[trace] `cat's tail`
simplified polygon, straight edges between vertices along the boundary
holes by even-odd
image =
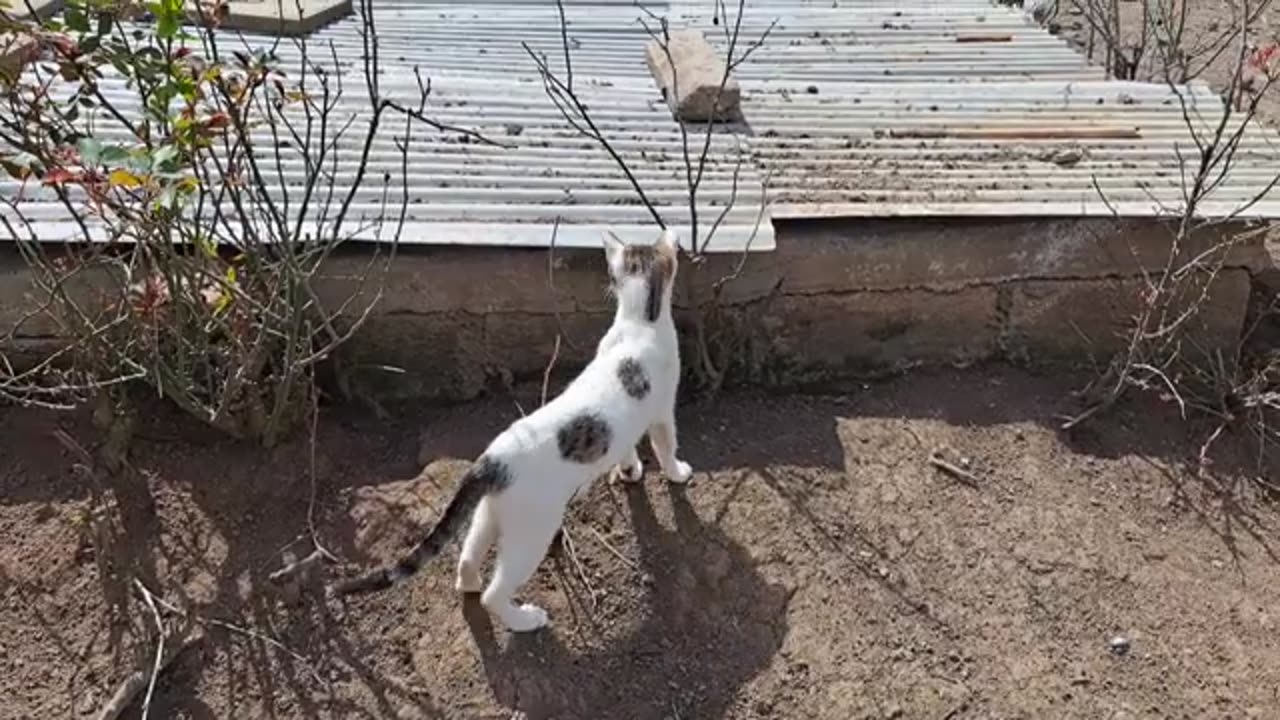
[[[445,545],[458,536],[482,499],[491,494],[502,491],[511,481],[505,463],[482,455],[467,472],[438,522],[412,551],[392,566],[380,569],[372,573],[345,581],[334,587],[334,592],[339,595],[374,592],[386,589],[416,573],[421,567],[438,555]]]

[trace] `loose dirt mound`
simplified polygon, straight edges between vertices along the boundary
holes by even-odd
[[[152,718],[509,718],[515,708],[534,718],[946,718],[1275,717],[1280,705],[1278,514],[1267,500],[1252,497],[1246,451],[1224,440],[1211,476],[1187,471],[1204,435],[1158,408],[1131,408],[1067,438],[1052,430],[1068,386],[1005,370],[912,376],[836,397],[735,397],[682,411],[681,441],[698,474],[688,490],[673,490],[652,475],[637,490],[601,484],[571,511],[568,549],[544,564],[526,594],[549,609],[555,626],[547,632],[512,638],[451,591],[455,547],[406,586],[345,603],[325,598],[314,584],[280,588],[266,579],[287,553],[306,555],[310,454],[305,438],[270,453],[211,440],[199,429],[163,413],[149,421],[128,473],[97,488],[50,433],[61,426],[81,440],[92,436],[72,419],[10,409],[0,411],[0,608],[0,717],[91,717],[125,674],[153,653],[152,618],[128,583],[136,576],[160,596],[214,623],[162,675],[150,713]],[[509,400],[378,421],[337,409],[323,415],[318,446],[315,522],[320,538],[353,566],[319,568],[329,578],[386,560],[413,542],[447,497],[460,465],[518,412]],[[964,483],[928,464],[935,449],[977,478]]]

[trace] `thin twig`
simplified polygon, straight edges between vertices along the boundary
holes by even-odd
[[[157,643],[152,670],[147,686],[142,709],[142,720],[147,720],[154,690],[162,665],[166,641],[168,634],[164,623],[152,595],[142,583],[135,579],[135,584],[152,614],[157,629]]]
[[[634,570],[640,570],[639,566],[633,561],[628,558],[624,555],[611,544],[607,540],[600,532],[593,527],[589,528],[603,547],[620,560]]]
[[[115,720],[124,712],[143,689],[148,687],[148,678],[164,670],[188,648],[197,643],[202,637],[197,633],[189,636],[180,643],[169,643],[169,650],[161,659],[158,670],[153,666],[151,674],[144,670],[137,670],[129,674],[121,683],[108,701],[95,716],[95,720]]]
[[[577,555],[575,545],[572,540],[570,533],[567,527],[561,527],[563,545],[572,565],[573,565],[589,595],[593,609],[598,605],[598,595]]]
[[[979,479],[972,473],[943,459],[939,454],[935,453],[930,456],[929,461],[930,465],[946,473],[966,485],[975,489],[978,489],[980,485]]]
[[[312,552],[304,557],[286,564],[282,567],[268,575],[268,581],[278,583],[285,579],[304,572],[312,566],[323,561],[334,562],[333,557],[317,544]]]
[[[154,602],[168,611],[202,625],[221,628],[230,632],[260,641],[277,649],[305,665],[308,669],[311,677],[321,684],[325,682],[315,669],[313,661],[274,638],[257,631],[223,620],[215,618],[207,618],[191,612],[186,611],[156,595],[152,594]]]
[[[544,370],[541,390],[540,405],[546,404],[551,374],[557,361],[560,350],[561,341],[561,337],[558,333],[555,338],[555,342],[551,358]]]

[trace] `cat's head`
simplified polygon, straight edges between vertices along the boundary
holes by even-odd
[[[624,314],[654,322],[660,318],[665,308],[669,310],[672,286],[676,275],[678,260],[678,237],[674,230],[664,229],[652,245],[628,245],[608,230],[602,235],[612,290]]]

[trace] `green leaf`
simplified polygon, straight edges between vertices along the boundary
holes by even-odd
[[[64,11],[64,20],[68,28],[73,31],[80,33],[87,33],[90,29],[88,18],[82,8],[77,7],[73,4],[68,4]]]
[[[113,145],[103,147],[100,152],[100,161],[105,165],[115,165],[127,161],[130,156],[129,151],[122,147]]]
[[[82,138],[77,144],[83,166],[95,166],[99,164],[102,146],[98,140],[90,137]]]
[[[151,168],[152,163],[150,158],[145,150],[138,151],[129,153],[127,165],[131,169],[142,174],[148,172]]]
[[[151,163],[153,168],[160,170],[170,170],[171,166],[178,156],[178,152],[177,148],[171,145],[166,145],[157,149],[152,156]]]
[[[218,257],[218,249],[216,244],[207,235],[200,234],[195,237],[197,246],[207,258],[214,259]],[[230,280],[234,283],[234,277]]]
[[[176,202],[176,195],[171,187],[164,189],[156,201],[157,207],[161,210],[167,210]]]
[[[42,171],[43,169],[37,158],[32,153],[20,152],[14,154],[0,157],[0,167],[14,179],[23,180]]]

